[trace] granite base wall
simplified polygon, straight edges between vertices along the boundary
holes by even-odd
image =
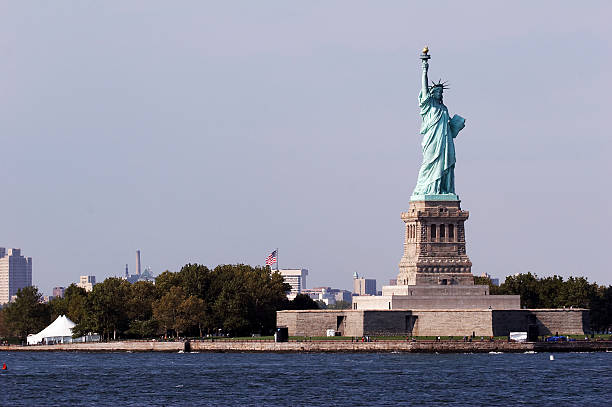
[[[277,311],[277,326],[287,326],[290,336],[325,336],[328,329],[333,329],[345,336],[379,335],[384,336],[408,335],[413,336],[468,336],[474,334],[478,336],[505,336],[514,331],[526,332],[531,324],[538,324],[539,335],[564,334],[584,334],[588,332],[588,310],[581,309],[565,310],[550,309],[536,310],[494,310],[490,309],[476,310],[471,309],[461,310],[422,310],[415,309],[411,310],[349,310],[337,311],[333,310]]]
[[[363,311],[363,329],[364,335],[379,336],[412,335],[417,318],[412,311]]]
[[[553,335],[557,333],[562,334],[582,335],[589,331],[589,314],[588,310],[582,309],[527,309],[523,310],[497,310],[493,312],[492,319],[493,330],[495,336],[504,336],[513,331],[527,331],[528,325],[538,325],[538,335]]]
[[[344,336],[363,336],[363,312],[347,310],[343,311],[339,310],[305,310],[301,311],[277,311],[277,326],[287,326],[290,336],[315,337],[326,336],[327,330],[332,329],[339,332]]]
[[[489,309],[500,310],[513,309],[520,310],[520,296],[516,295],[449,295],[405,295],[371,296],[357,296],[353,297],[353,309],[356,310],[424,310],[428,309],[435,310],[459,310],[472,309],[476,310]]]
[[[417,320],[415,326],[414,336],[469,336],[473,334],[480,336],[491,336],[493,332],[492,323],[492,310],[415,310],[414,312],[417,316]]]
[[[436,310],[464,310],[471,309],[475,310],[490,309],[520,309],[520,296],[516,295],[483,295],[479,296],[471,295],[464,295],[460,296],[425,296],[421,297],[409,296],[392,296],[392,309],[416,309],[423,310],[427,309]]]

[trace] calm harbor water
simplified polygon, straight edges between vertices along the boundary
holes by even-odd
[[[608,406],[612,404],[612,353],[556,353],[552,362],[548,353],[520,354],[253,354],[228,353],[224,354],[106,353],[18,353],[0,352],[0,364],[7,363],[8,370],[0,373],[0,406],[20,406],[115,405],[119,406],[268,405],[307,406],[338,405],[364,406],[379,405],[440,405],[456,406],[471,405]]]

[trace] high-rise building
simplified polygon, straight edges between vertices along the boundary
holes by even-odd
[[[93,290],[93,286],[96,284],[96,280],[95,276],[80,276],[80,278],[79,283],[75,284],[79,287],[84,288],[87,292],[91,292]]]
[[[377,295],[376,288],[376,280],[372,279],[360,278],[356,271],[353,275],[353,295]]]
[[[32,285],[32,257],[25,257],[21,255],[21,249],[10,249],[0,248],[0,304],[8,303],[14,295],[16,295],[18,290]]]
[[[335,296],[335,298],[336,302],[341,301],[347,302],[350,303],[352,302],[352,295],[351,291],[340,289],[332,289],[332,291],[331,291]]]
[[[306,277],[308,274],[308,269],[280,269],[278,271],[283,278],[285,283],[289,284],[291,286],[291,290],[287,295],[288,299],[292,300],[299,294],[306,288]]]
[[[54,287],[52,293],[52,297],[57,298],[61,298],[64,296],[65,288],[66,287]]]

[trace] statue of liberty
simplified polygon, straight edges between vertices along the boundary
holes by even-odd
[[[429,56],[427,46],[421,55],[423,72],[422,77],[422,88],[419,95],[420,113],[422,117],[422,124],[420,132],[423,136],[422,142],[423,160],[419,173],[418,180],[411,200],[427,200],[431,199],[456,200],[454,180],[454,171],[456,159],[454,144],[454,139],[465,126],[465,119],[458,115],[450,118],[447,107],[443,103],[443,90],[447,89],[446,84],[441,82],[429,84],[428,80]]]

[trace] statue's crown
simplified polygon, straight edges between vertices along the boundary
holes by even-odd
[[[449,89],[448,84],[446,81],[441,81],[441,78],[437,83],[432,81],[432,85],[430,86],[430,90],[431,90],[437,87],[440,88],[441,88],[444,90]]]

